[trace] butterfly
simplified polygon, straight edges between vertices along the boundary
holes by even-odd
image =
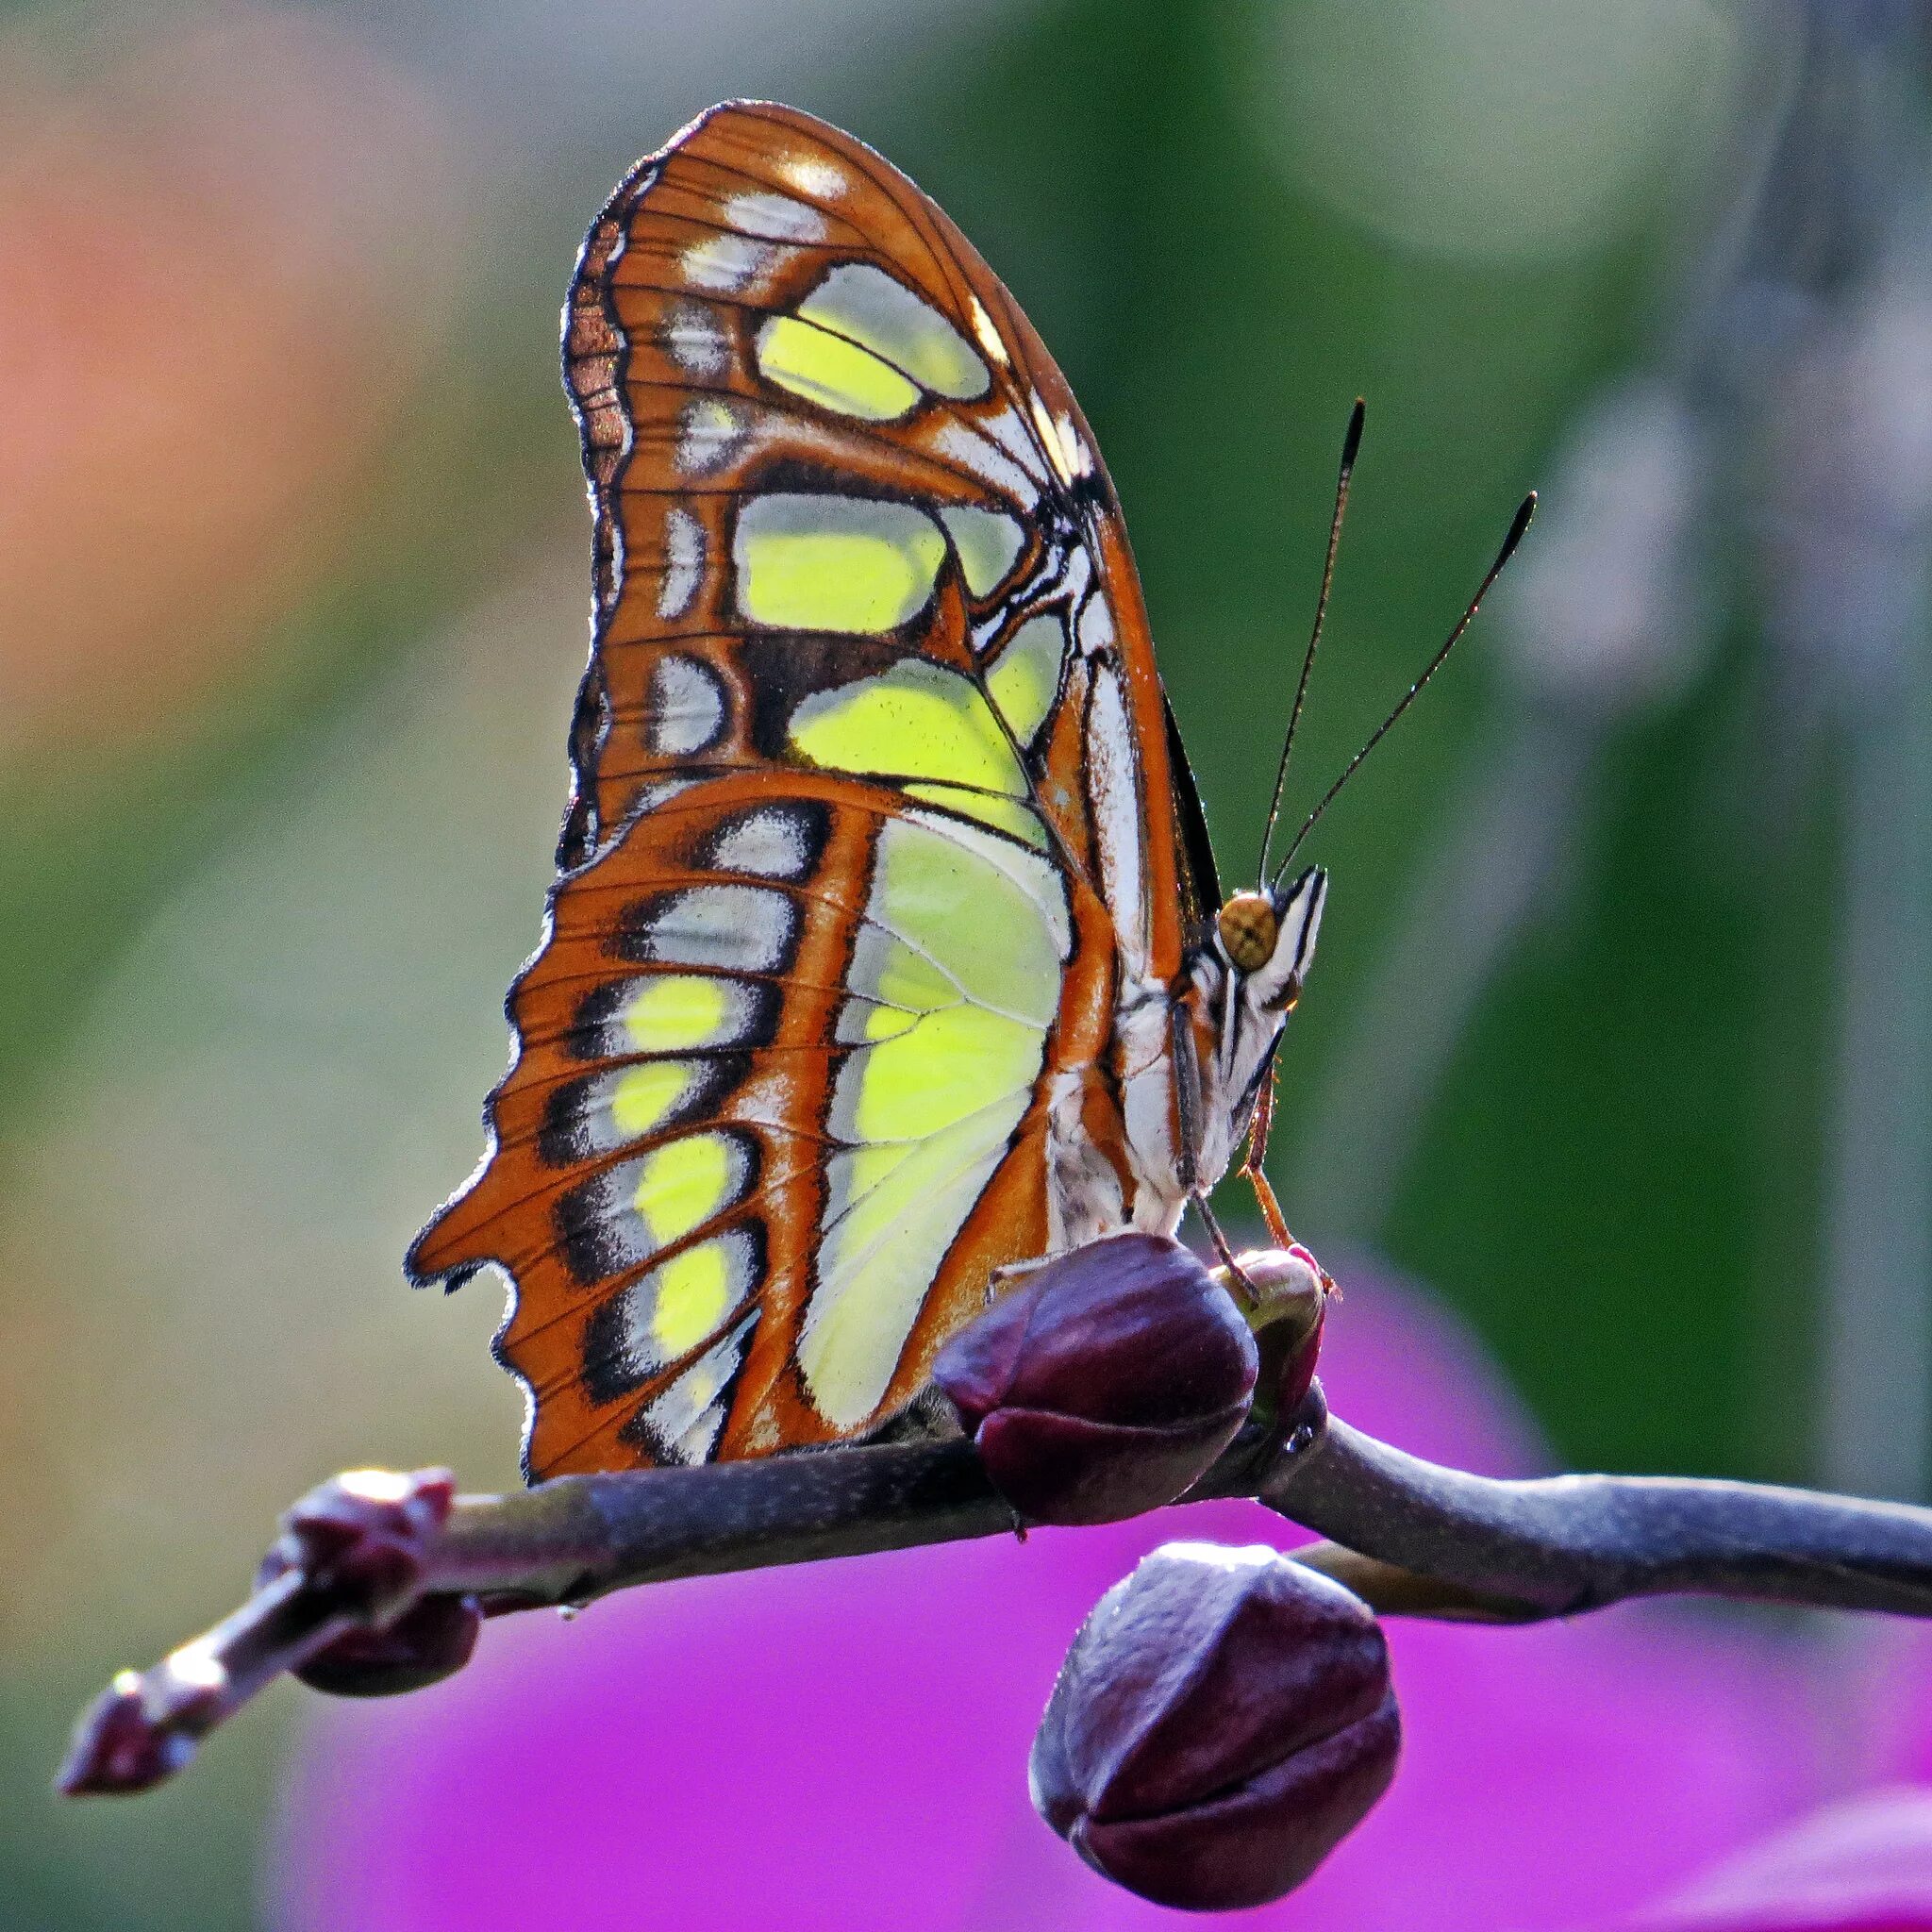
[[[1202,808],[1163,691],[1119,503],[1074,396],[1013,298],[941,209],[875,152],[808,113],[763,102],[713,107],[625,176],[588,234],[565,304],[563,359],[593,508],[593,644],[569,731],[572,783],[542,944],[509,991],[514,1059],[487,1103],[485,1159],[411,1245],[410,1278],[454,1286],[493,1262],[513,1287],[496,1354],[527,1391],[527,1476],[741,1457],[877,1435],[922,1395],[935,1354],[1016,1267],[1126,1228],[1170,1233],[1265,1125],[1274,1051],[1315,950],[1327,884],[1319,867],[1222,898]],[[1288,1232],[1250,1160],[1276,1240]]]

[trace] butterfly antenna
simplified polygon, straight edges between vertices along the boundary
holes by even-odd
[[[1521,504],[1494,560],[1457,623],[1420,676],[1358,751],[1305,820],[1273,877],[1277,884],[1307,836],[1357,769],[1436,674],[1474,619],[1482,601],[1508,561],[1528,528],[1537,504],[1534,491]]]
[[[1293,701],[1263,833],[1257,870],[1257,890],[1267,880],[1269,850],[1278,818],[1292,746],[1323,630],[1353,470],[1361,439],[1365,409],[1363,399],[1358,397],[1354,405],[1341,451],[1333,513],[1314,619]]]

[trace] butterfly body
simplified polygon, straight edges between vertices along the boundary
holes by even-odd
[[[544,942],[510,992],[517,1057],[490,1102],[486,1160],[411,1248],[411,1275],[455,1283],[493,1261],[514,1283],[498,1353],[530,1391],[530,1474],[753,1455],[866,1434],[919,1397],[938,1347],[980,1307],[1002,1269],[1129,1227],[1165,1233],[1228,1166],[1247,1128],[1318,929],[1325,883],[1313,869],[1227,930],[1200,810],[1165,701],[1119,507],[1078,405],[1017,305],[943,213],[870,149],[796,109],[728,102],[633,170],[590,232],[565,312],[565,376],[581,429],[595,523],[593,649],[571,728],[573,784]]]

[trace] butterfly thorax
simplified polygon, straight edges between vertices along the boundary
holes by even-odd
[[[1249,1127],[1280,1036],[1311,958],[1325,897],[1325,874],[1312,868],[1284,891],[1241,895],[1186,948],[1178,974],[1167,984],[1122,979],[1107,1055],[1090,1067],[1062,1073],[1050,1114],[1049,1240],[1054,1252],[1126,1229],[1173,1234],[1191,1198],[1211,1189],[1225,1174]]]

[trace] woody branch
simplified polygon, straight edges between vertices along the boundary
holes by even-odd
[[[123,1673],[82,1721],[60,1786],[72,1792],[141,1790],[182,1769],[201,1739],[282,1673],[299,1669],[349,1631],[377,1627],[429,1601],[477,1598],[491,1613],[584,1602],[638,1584],[1013,1532],[1016,1520],[967,1440],[838,1449],[759,1461],[560,1478],[515,1494],[454,1496],[445,1478],[341,1477],[290,1512],[289,1525],[339,1521],[344,1496],[399,1511],[372,1582],[368,1565],[284,1562],[240,1609],[144,1673]],[[1504,1482],[1426,1463],[1330,1419],[1318,1383],[1280,1425],[1246,1428],[1183,1501],[1247,1495],[1327,1540],[1292,1554],[1345,1583],[1380,1612],[1511,1624],[1576,1613],[1642,1595],[1682,1591],[1917,1615],[1932,1614],[1932,1509],[1733,1482],[1586,1474]]]

